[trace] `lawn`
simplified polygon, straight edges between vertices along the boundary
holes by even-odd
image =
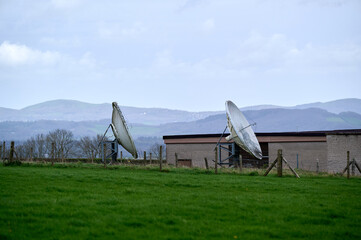
[[[160,172],[154,167],[116,167],[105,169],[98,166],[82,164],[71,165],[37,166],[0,167],[0,239],[120,239],[284,239],[361,239],[361,178],[348,179],[334,176],[308,176],[297,179],[291,176],[279,178],[274,175],[264,177],[224,173],[219,175],[199,169],[179,169],[169,168],[164,172]]]

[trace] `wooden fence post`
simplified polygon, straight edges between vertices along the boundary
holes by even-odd
[[[14,157],[14,141],[11,141],[11,144],[9,156],[9,162],[12,162]]]
[[[215,153],[215,174],[218,174],[218,155],[217,150],[218,150],[216,146]]]
[[[290,165],[287,160],[283,157],[282,158],[285,163],[296,177],[299,178],[301,178],[299,176],[295,171]]]
[[[208,161],[206,157],[204,158],[206,169],[209,170]]]
[[[150,157],[150,166],[152,163],[152,153],[151,152],[149,153]]]
[[[33,159],[33,147],[31,147],[30,150],[30,159],[29,159],[32,163]]]
[[[120,162],[122,165],[123,161],[123,155],[121,150],[120,152]]]
[[[160,164],[159,162],[160,166],[160,171],[162,171],[162,145],[160,145],[159,150],[159,158]]]
[[[282,154],[282,150],[280,149],[278,150],[277,165],[277,175],[278,177],[282,177],[282,161],[283,163],[282,159],[283,161],[282,157],[283,159]]]
[[[175,153],[175,166],[178,167],[178,155],[179,154]]]
[[[2,157],[2,146],[0,144],[0,162],[3,158]]]
[[[2,154],[3,162],[5,160],[6,156],[5,157],[6,153],[6,145],[5,141],[3,141],[3,145]]]
[[[354,162],[354,163],[359,172],[361,173],[361,169],[359,165],[357,163],[355,159]]]
[[[353,157],[353,160],[351,162],[351,170],[352,176],[355,176],[355,160]]]
[[[316,168],[316,173],[319,173],[319,160],[317,157]]]
[[[350,176],[350,172],[349,163],[350,165],[349,160],[350,153],[348,150],[347,152],[347,176],[348,180]]]
[[[144,151],[144,160],[143,164],[146,165],[146,151]]]
[[[62,163],[64,163],[64,151],[62,146],[61,148],[61,155]]]
[[[104,164],[104,168],[106,168],[106,144],[103,144],[103,152]]]
[[[52,142],[52,146],[51,153],[52,157],[51,155],[52,161],[52,167],[54,165],[55,153],[55,144],[56,143]]]
[[[243,161],[242,156],[243,155],[239,154],[239,171],[242,172],[243,166]]]

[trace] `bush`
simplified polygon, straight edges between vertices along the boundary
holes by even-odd
[[[2,164],[5,166],[19,166],[23,163],[20,162],[22,161],[17,160],[10,162],[11,161],[6,161]]]
[[[249,173],[249,176],[257,176],[260,174],[256,171],[253,171]]]

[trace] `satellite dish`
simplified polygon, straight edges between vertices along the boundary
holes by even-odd
[[[128,152],[132,154],[134,158],[137,158],[138,156],[136,148],[132,138],[129,132],[128,127],[121,111],[117,103],[113,101],[112,105],[113,109],[112,116],[112,123],[110,124],[116,139],[119,144],[125,148]]]
[[[236,144],[250,154],[258,159],[262,159],[262,152],[258,141],[253,131],[251,126],[245,117],[236,105],[231,101],[226,101],[226,110],[228,123],[228,127],[231,134],[225,139],[228,141],[233,139]]]

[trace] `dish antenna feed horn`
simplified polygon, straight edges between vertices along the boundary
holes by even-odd
[[[227,121],[227,125],[224,130],[221,136],[216,145],[215,150],[218,148],[218,163],[221,165],[235,166],[236,164],[240,164],[240,149],[242,149],[248,153],[252,156],[260,160],[262,159],[262,153],[260,145],[251,127],[257,123],[249,124],[247,120],[243,114],[235,104],[231,101],[226,101],[225,105],[226,109]],[[228,126],[230,135],[226,137],[227,142],[220,142]],[[228,152],[228,156],[223,160],[221,155],[222,150]]]
[[[129,130],[123,115],[117,103],[113,101],[112,105],[113,109],[112,114],[112,123],[110,123],[104,134],[102,140],[100,141],[102,157],[103,164],[108,158],[111,158],[110,164],[116,161],[118,154],[118,144],[122,146],[126,150],[135,158],[139,158],[138,157],[137,151],[133,140],[129,132]],[[111,141],[104,140],[109,128],[111,128],[115,139]],[[109,150],[110,148],[110,153],[108,154]]]

